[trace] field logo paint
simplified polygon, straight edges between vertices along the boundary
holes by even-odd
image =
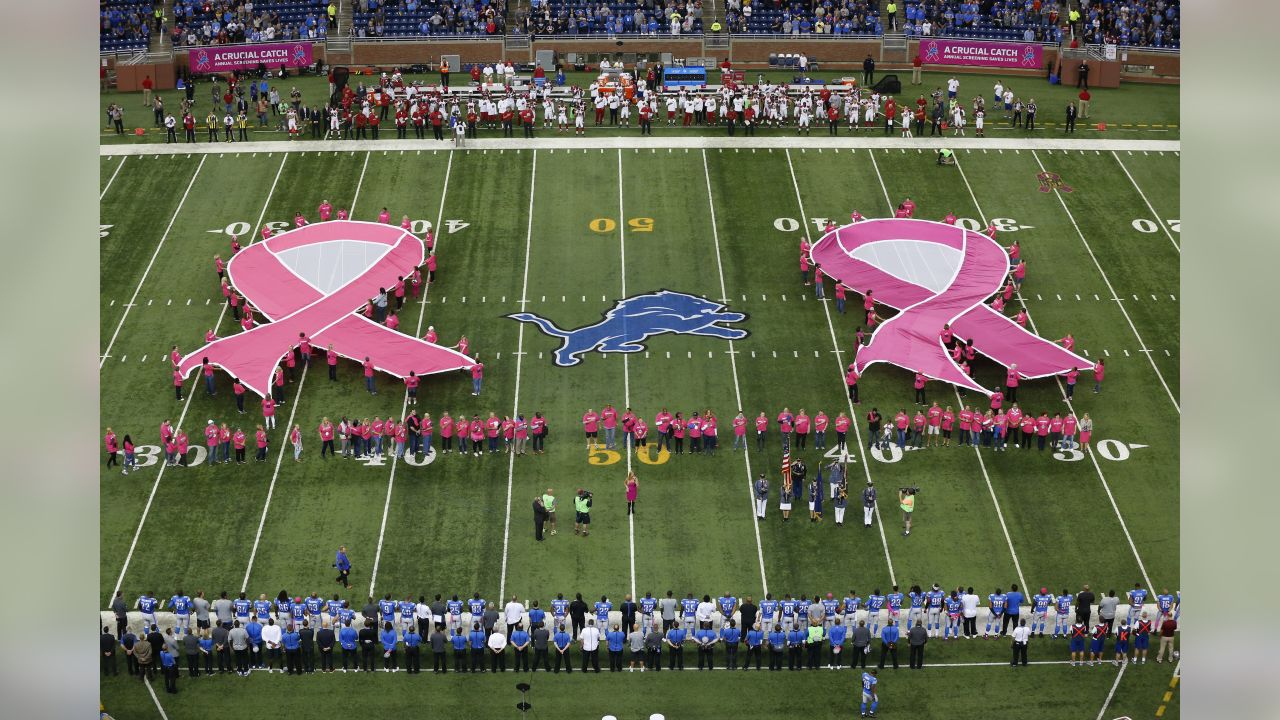
[[[598,323],[572,330],[559,329],[551,321],[531,313],[516,313],[505,316],[513,319],[534,324],[546,334],[563,340],[563,344],[554,353],[554,363],[562,368],[580,364],[583,354],[594,351],[605,353],[633,353],[645,350],[644,340],[652,336],[667,333],[713,337],[739,341],[749,335],[747,330],[721,327],[716,323],[736,323],[748,318],[745,313],[724,311],[725,305],[697,296],[665,290],[617,300]]]
[[[231,258],[225,271],[236,290],[270,322],[209,343],[182,359],[178,368],[184,376],[201,366],[203,357],[240,380],[252,391],[265,397],[276,365],[299,343],[299,335],[304,333],[317,353],[316,362],[324,362],[325,349],[331,344],[338,355],[360,362],[368,355],[375,369],[403,379],[412,371],[420,376],[472,367],[476,362],[463,354],[393,330],[358,313],[383,288],[392,289],[399,277],[408,277],[424,261],[423,241],[395,225],[358,221],[331,221],[299,227],[246,247]]]
[[[872,291],[873,300],[902,311],[877,327],[868,344],[856,353],[857,372],[876,362],[887,362],[933,378],[988,394],[992,393],[971,379],[953,360],[939,337],[944,324],[950,324],[954,336],[971,341],[975,349],[1006,367],[1016,364],[1019,376],[1026,378],[1046,377],[1093,366],[1092,361],[1033,334],[984,303],[1002,288],[1009,272],[1009,257],[1001,246],[985,234],[938,222],[907,219],[865,220],[827,232],[811,249],[811,256],[824,273],[858,292]]]
[[[1040,183],[1039,192],[1048,193],[1057,190],[1068,193],[1073,192],[1073,188],[1063,182],[1059,174],[1048,172],[1041,172],[1037,174],[1037,178]]]

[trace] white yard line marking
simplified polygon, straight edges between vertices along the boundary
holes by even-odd
[[[625,223],[621,221],[625,216],[623,196],[622,152],[619,148],[617,166],[618,174],[619,230],[621,297],[627,297],[626,280]],[[631,597],[636,598],[634,522],[634,515],[628,513],[629,552],[630,568]],[[624,402],[626,407],[630,408],[629,383],[629,353],[623,353],[624,377]],[[628,473],[632,472],[632,451],[631,447],[626,447],[627,469]],[[624,435],[624,447],[627,441]]]
[[[1160,226],[1179,254],[1181,252],[1180,247],[1177,242],[1173,237],[1166,223],[1155,210],[1140,187],[1116,152],[1112,151],[1112,155],[1117,161],[1124,172],[1129,179],[1148,208],[1151,212],[1153,221]]]
[[[354,209],[358,201],[369,159],[371,152],[366,152],[366,156],[362,168],[356,187],[351,206],[349,217],[354,220],[356,218]]]
[[[511,509],[515,455],[510,455],[509,462],[503,542],[503,552],[500,578],[499,603],[505,596],[505,584],[508,561]],[[537,150],[532,153],[530,192],[527,214],[528,218],[522,290],[520,297],[527,298],[530,258],[531,254],[534,204],[536,185],[536,168]],[[523,339],[525,323],[521,322],[518,329],[517,358],[513,398],[513,417],[519,414],[519,397],[522,374],[522,361],[525,354],[523,350]]]
[[[107,602],[120,590],[142,531],[165,471],[166,465],[161,463],[154,483],[128,551],[116,584]],[[258,220],[258,226],[262,221],[269,206],[288,156],[285,154],[272,184]],[[193,397],[197,391],[193,387],[185,402],[176,427],[181,428]],[[218,320],[213,327],[219,327],[228,307],[224,302]],[[259,237],[254,234],[253,239]],[[144,354],[143,361],[147,358]]]
[[[1028,588],[1021,567],[1019,558],[1013,545],[1012,540],[1005,521],[1000,503],[995,492],[979,448],[975,447],[973,449],[979,462],[981,471],[997,514],[998,519],[1005,537],[1021,587]],[[956,398],[958,406],[962,408],[966,406],[954,385],[952,385],[953,392]],[[882,189],[886,187],[873,155],[873,166],[879,178]],[[893,205],[886,189],[885,193],[886,205],[889,210],[893,211]],[[915,248],[918,254],[920,249]],[[922,263],[927,267],[927,263]]]
[[[755,519],[753,476],[748,449],[744,448],[743,453],[748,491],[748,499],[752,506],[753,527],[757,548],[757,553],[762,585],[762,594],[768,594],[766,573],[759,527],[759,521]],[[715,207],[710,180],[709,171],[705,150],[703,150],[704,173],[711,217],[711,225],[721,291],[721,297],[725,297],[727,293],[724,277],[722,260],[719,246]],[[737,408],[744,409],[740,388],[736,363],[736,352],[734,348],[734,342],[731,338],[728,342]]]
[[[1102,720],[1106,713],[1126,670],[1130,663],[1126,662],[1122,664],[1113,684],[1097,716],[1096,720]]]
[[[1054,192],[1064,210],[1107,287],[1115,297],[1116,293],[1107,275],[1092,250],[1060,192],[1056,188]],[[1178,413],[1181,413],[1180,406],[1155,363],[1148,353],[1148,359],[1153,369]],[[1117,304],[1143,350],[1147,347],[1131,318],[1121,302]],[[1035,151],[1031,151],[1043,173],[1047,171]]]
[[[371,576],[371,581],[369,595],[373,596],[384,540],[395,475],[398,465],[398,455],[393,453],[388,485]],[[451,172],[452,161],[454,156],[451,152],[446,167],[437,219],[433,227],[438,229],[441,225]],[[425,315],[425,308],[426,300],[431,288],[429,283],[423,290],[423,300],[419,303],[420,311],[414,337],[422,337],[422,326]],[[400,414],[401,419],[407,415],[408,395],[406,390]],[[435,249],[437,253],[443,238],[443,233],[436,241]]]
[[[1090,459],[1101,482],[1144,579],[1148,588],[1155,587],[1151,582],[1142,560],[1101,468],[1094,453],[1091,451],[1087,454]],[[986,216],[978,202],[972,187],[969,183],[961,165],[957,160],[956,166],[967,189],[976,210],[985,223]],[[1055,380],[1071,413],[1075,414],[1073,404],[1065,398],[1065,394],[1060,377],[1055,376]],[[1028,320],[1033,332],[1039,335],[1034,319],[1028,312]],[[1026,304],[1022,297],[1021,293],[1015,293],[1020,305],[1026,310]],[[1109,353],[1104,347],[1104,352],[1109,358]]]
[[[868,483],[872,482],[869,466],[871,458],[861,441],[859,418],[847,391],[844,381],[845,368],[837,351],[836,355],[837,371],[849,411],[851,422],[858,445],[865,476]],[[897,583],[888,547],[878,502],[875,507],[876,520],[892,585]],[[790,155],[788,150],[786,153],[789,170],[801,218],[807,218],[804,208],[801,194]],[[839,351],[839,343],[830,312],[829,304],[822,303],[834,349]],[[809,228],[810,223],[803,223],[807,241],[812,245],[812,241]],[[870,154],[874,163],[874,154]]]
[[[100,193],[100,201],[101,201],[114,182],[114,181],[126,162],[128,156],[124,156],[113,173],[107,184]]]
[[[159,713],[162,720],[168,720],[168,717],[160,703],[156,694],[150,682],[144,678],[144,683]]]
[[[185,203],[194,184],[200,173],[207,155],[201,157],[201,160],[191,178],[176,208],[141,277],[129,303],[125,309],[109,342],[102,354],[106,355],[110,354],[112,348],[133,306],[136,302],[141,289],[172,228]],[[103,366],[104,362],[100,361],[99,368]]]

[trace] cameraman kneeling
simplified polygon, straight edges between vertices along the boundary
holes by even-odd
[[[912,516],[914,509],[915,495],[919,489],[915,487],[905,487],[899,489],[899,497],[900,507],[903,512],[904,526],[903,536],[909,536],[911,531],[911,526]]]
[[[575,534],[580,534],[585,537],[589,534],[590,514],[592,503],[592,495],[589,491],[582,489],[578,489],[574,500],[576,513],[575,518]]]

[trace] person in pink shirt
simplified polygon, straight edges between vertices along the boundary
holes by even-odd
[[[689,439],[690,450],[691,454],[702,454],[702,432],[703,420],[698,412],[694,411],[684,426]]]
[[[385,321],[385,326],[394,331],[398,329],[399,325],[399,321],[395,312],[389,312]]]
[[[801,252],[799,261],[800,272],[804,286],[809,286],[812,284],[810,278],[809,272],[810,270],[809,257],[807,252]]]
[[[1093,372],[1095,380],[1094,394],[1100,393],[1102,383],[1104,378],[1105,370],[1104,360],[1100,358],[1093,367]]]
[[[895,210],[894,217],[898,219],[905,219],[910,218],[910,211],[900,204]]]
[[[173,345],[169,357],[172,366],[175,370],[180,364],[182,356],[178,345]]]
[[[425,265],[428,272],[427,277],[427,281],[428,285],[434,282],[438,265],[437,256],[434,251],[427,256]]]
[[[951,345],[954,337],[953,331],[951,329],[949,323],[943,325],[943,327],[939,334],[939,338],[943,346],[947,347]]]
[[[963,406],[958,415],[959,421],[958,446],[963,447],[968,446],[971,442],[970,437],[972,425],[973,411],[967,406]]]
[[[982,417],[981,422],[982,447],[991,447],[992,445],[994,426],[994,413],[989,409]]]
[[[987,226],[982,232],[992,239],[996,239],[996,228],[994,224],[989,222]]]
[[[616,440],[616,429],[618,424],[617,411],[611,404],[606,404],[600,413],[600,423],[605,432],[605,449],[614,449]]]
[[[366,388],[370,395],[377,395],[374,380],[374,373],[375,369],[369,356],[365,356],[363,363],[363,371],[365,379]]]
[[[588,452],[592,452],[599,447],[598,438],[599,415],[593,409],[589,408],[582,416],[582,423]]]
[[[807,439],[811,428],[811,419],[803,407],[795,417],[795,422],[796,444],[797,449],[802,450],[806,448]]]
[[[483,452],[484,428],[484,424],[480,419],[478,415],[474,415],[469,426],[469,436],[473,457],[479,457]]]
[[[926,447],[933,447],[940,444],[940,428],[942,413],[943,411],[936,400],[927,411]]]
[[[1080,448],[1082,452],[1086,452],[1090,450],[1090,444],[1093,427],[1093,422],[1088,413],[1084,413],[1080,419],[1078,424]]]
[[[1030,449],[1032,440],[1036,432],[1036,419],[1034,415],[1028,412],[1023,415],[1021,422],[1022,441],[1021,445],[1021,449]]]
[[[874,332],[878,323],[883,322],[884,318],[876,314],[874,310],[868,310],[866,317],[866,325],[870,331]]]
[[[318,431],[322,444],[321,455],[322,459],[326,459],[326,453],[330,454],[334,454],[334,426],[328,417],[323,417],[321,422],[318,427]]]
[[[923,447],[924,438],[926,423],[926,418],[923,412],[917,410],[912,419],[912,446],[918,450]]]
[[[665,406],[655,417],[655,427],[658,433],[657,446],[659,453],[665,447],[669,452],[671,449],[671,423],[673,417]]]
[[[426,334],[424,335],[423,340],[427,342],[435,344],[438,340],[438,335],[433,326],[429,326]]]
[[[174,438],[171,436],[162,441],[165,451],[166,467],[171,467],[176,466],[178,461],[177,456],[177,446]]]
[[[408,215],[403,215],[402,220],[400,225],[401,229],[407,231],[411,231],[412,224]]]
[[[219,430],[215,422],[210,418],[204,430],[206,441],[207,462],[211,465],[218,461]]]
[[[378,216],[378,222],[384,224],[391,224],[390,215],[387,207],[383,207],[381,211]]]
[[[373,457],[379,456],[383,455],[383,445],[384,437],[394,433],[394,421],[389,417],[387,421],[383,421],[379,416],[375,416],[372,422],[367,424],[370,431],[370,437]]]
[[[256,450],[255,461],[259,462],[263,462],[267,460],[268,436],[262,425],[258,424],[255,433]]]
[[[908,213],[908,217],[913,216],[916,205],[908,195],[901,204],[901,207]]]
[[[529,424],[522,414],[517,414],[514,423],[514,452],[516,456],[522,456],[526,453],[527,440],[529,433]]]
[[[714,455],[718,448],[718,420],[712,410],[708,409],[703,414],[702,430],[703,436],[703,449],[706,454]]]
[[[1017,370],[1017,364],[1015,363],[1008,366],[1006,377],[1004,398],[1012,403],[1017,401],[1017,391],[1020,380],[1020,374]]]
[[[233,257],[241,250],[241,245],[238,240],[237,236],[233,234],[230,241],[230,256]]]
[[[840,411],[834,421],[834,427],[837,437],[837,447],[842,453],[847,452],[847,433],[851,424],[850,418],[842,411]]]
[[[548,426],[546,421],[541,412],[535,412],[533,417],[529,422],[529,430],[532,441],[532,451],[536,454],[544,454],[545,440]]]
[[[1066,350],[1071,351],[1074,349],[1074,339],[1071,333],[1069,333],[1063,337],[1057,340],[1056,342],[1062,345]]]
[[[863,300],[864,310],[870,313],[874,311],[875,303],[872,289],[868,289],[864,294],[864,302]]]
[[[442,454],[448,454],[452,451],[454,432],[454,420],[447,410],[440,415],[439,427],[441,439]]]
[[[791,434],[793,430],[794,416],[786,406],[777,417],[776,420],[779,425],[782,438],[782,444],[785,449],[791,446]]]
[[[224,296],[224,300],[230,305],[230,296],[232,292],[228,279],[224,277],[220,281],[220,290]]]
[[[284,390],[285,380],[284,369],[278,365],[274,370],[271,391],[271,393],[276,405],[285,405],[285,400]]]
[[[463,354],[468,356],[470,347],[469,345],[469,341],[466,335],[461,335],[457,344],[453,347]]]
[[[484,364],[477,360],[470,368],[473,386],[473,396],[479,396],[481,393],[484,374]]]
[[[1003,313],[1005,306],[1005,302],[1000,295],[996,295],[994,299],[991,304],[992,309],[999,313]]]
[[[897,434],[897,444],[900,449],[905,449],[907,441],[907,436],[910,424],[910,417],[905,411],[903,407],[896,416],[894,421]]]
[[[425,248],[429,254],[434,250],[435,244],[435,238],[433,228],[429,227],[428,226],[424,239]]]
[[[1002,296],[1006,303],[1012,300],[1015,289],[1012,281],[1007,281],[1002,292]]]
[[[850,216],[851,222],[855,223],[862,220],[863,217],[856,209],[851,212]]]
[[[996,411],[994,420],[993,435],[993,439],[994,451],[1006,451],[1005,445],[1007,430],[1007,417],[1003,411]]]
[[[419,379],[415,371],[410,371],[410,375],[404,378],[407,395],[407,402],[411,405],[416,405],[417,395],[417,390],[419,383]]]
[[[1016,290],[1020,290],[1026,275],[1026,261],[1019,261],[1013,271],[1013,278]]]
[[[1069,413],[1063,420],[1062,429],[1062,438],[1061,449],[1066,450],[1073,448],[1078,425],[1077,419],[1073,413]]]
[[[297,346],[291,346],[289,351],[285,356],[285,366],[288,371],[289,382],[294,382],[297,378],[296,374],[297,356]]]
[[[347,220],[349,216],[348,211],[344,208],[339,208],[336,214],[338,220]]]
[[[415,267],[408,283],[413,297],[418,297],[423,283],[423,278],[421,268]]]
[[[245,450],[247,438],[245,433],[241,428],[237,427],[231,437],[232,445],[235,451],[235,462],[238,464],[244,464],[245,460]]]
[[[806,237],[801,236],[799,242],[801,256],[808,256],[811,247]],[[823,232],[828,232],[834,227],[831,223],[827,223],[827,229]]]
[[[956,416],[951,406],[947,406],[941,415],[940,423],[942,435],[942,447],[949,447]]]
[[[492,411],[484,422],[485,435],[488,441],[488,453],[495,454],[499,452],[499,436],[501,432],[502,421]]]
[[[397,421],[393,423],[389,418],[386,424],[389,434],[393,437],[395,445],[394,456],[399,459],[403,459],[405,451],[407,439],[407,428],[405,423]]]
[[[1050,421],[1049,434],[1049,443],[1051,449],[1056,450],[1060,448],[1063,429],[1063,419],[1060,413],[1055,413]]]
[[[1002,409],[1004,400],[1004,395],[1000,387],[996,387],[990,398],[990,409],[994,411],[998,411]]]
[[[769,421],[764,411],[761,411],[759,415],[755,418],[756,440],[757,450],[762,453],[764,450],[766,434]]]
[[[1021,431],[1020,426],[1022,415],[1022,411],[1015,402],[1009,409],[1007,413],[1007,418],[1008,428],[1006,434],[1006,438],[1010,440],[1014,445],[1016,450],[1019,443]]]
[[[464,455],[469,454],[469,447],[470,425],[468,420],[464,414],[460,413],[454,417],[453,424],[454,431],[457,441],[459,454]]]
[[[307,220],[305,218],[300,211],[297,211],[294,218],[295,228],[300,228],[308,224]]]
[[[677,412],[671,422],[672,433],[675,444],[675,454],[683,454],[683,448],[685,433],[685,422],[681,412]]]
[[[918,405],[922,405],[926,404],[926,394],[925,387],[927,382],[927,378],[923,371],[917,370],[914,377],[915,401]]]
[[[176,369],[172,369],[172,377],[175,393],[176,401],[182,401],[183,397],[182,395],[183,377],[181,372]]]
[[[403,276],[398,276],[395,284],[393,285],[392,294],[395,300],[395,309],[397,312],[401,310],[405,299],[406,282]]]
[[[267,429],[275,429],[275,421],[276,401],[269,395],[262,399],[261,403],[264,420]]]
[[[850,363],[845,374],[845,380],[847,387],[849,400],[854,404],[859,404],[858,383],[860,377],[855,368],[855,363]]]
[[[272,231],[269,225],[264,225],[261,230],[261,236],[264,241],[270,239],[272,236]]]
[[[109,469],[118,464],[118,458],[119,449],[117,437],[112,428],[108,427],[104,436],[104,440],[107,456],[107,460],[106,467]]]
[[[944,217],[943,222],[950,225],[955,225],[957,221],[957,217],[954,213],[949,211],[947,215]]]
[[[240,322],[243,332],[247,332],[253,329],[255,323],[253,316],[252,308],[246,304]]]
[[[627,515],[635,515],[635,505],[638,495],[638,479],[633,471],[628,471],[625,482],[625,492],[627,507]]]
[[[295,462],[301,462],[302,444],[302,433],[299,425],[295,424],[291,430],[289,436],[290,441],[293,446],[293,458]]]
[[[740,410],[735,416],[732,421],[732,426],[734,437],[732,449],[736,451],[740,449],[746,450],[746,446],[745,437],[747,421],[744,413]]]
[[[332,205],[326,200],[322,200],[322,202],[318,207],[318,214],[322,222],[330,220],[333,210]]]
[[[504,452],[510,455],[513,451],[515,432],[515,427],[516,423],[508,416],[504,416],[501,422],[501,433],[504,443]]]
[[[234,320],[238,322],[242,319],[242,313],[241,304],[243,299],[237,292],[231,291],[228,301],[231,307]]]
[[[1016,265],[1020,260],[1020,246],[1018,241],[1015,239],[1007,249],[1011,265]],[[994,232],[994,227],[991,228]]]
[[[635,422],[633,434],[637,448],[647,448],[647,438],[648,426],[642,418],[637,417]]]
[[[829,417],[820,409],[813,419],[814,439],[815,441],[814,446],[815,450],[826,450],[826,433],[829,423]]]
[[[1043,412],[1035,419],[1035,431],[1037,438],[1037,446],[1039,451],[1044,451],[1052,422],[1052,420],[1048,417],[1047,412]]]
[[[858,326],[855,330],[855,345],[853,351],[854,356],[856,356],[860,348],[864,345],[865,335],[862,329],[862,326]]]
[[[1028,321],[1028,315],[1027,311],[1024,307],[1018,313],[1015,318],[1015,322],[1021,327],[1026,328]]]
[[[225,271],[225,264],[219,254],[215,254],[213,259],[215,270],[220,280],[224,279]]]
[[[178,460],[178,465],[184,467],[188,466],[187,454],[189,447],[188,437],[185,431],[177,429],[174,441]]]
[[[1080,373],[1078,367],[1073,367],[1066,374],[1065,397],[1068,402],[1072,399],[1075,386]]]
[[[845,313],[845,306],[847,298],[847,287],[842,283],[837,281],[835,284],[835,302],[838,313],[843,314]]]

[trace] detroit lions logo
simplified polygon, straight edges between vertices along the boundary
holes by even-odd
[[[513,319],[534,324],[546,334],[564,340],[554,354],[554,364],[563,367],[571,367],[581,362],[583,354],[594,351],[605,353],[633,353],[645,350],[644,340],[652,336],[667,333],[707,336],[737,341],[748,336],[748,330],[722,327],[717,323],[736,323],[748,318],[745,313],[724,311],[725,305],[693,295],[666,290],[620,299],[604,315],[600,322],[572,330],[561,329],[545,318],[529,313],[516,313],[505,316]]]

